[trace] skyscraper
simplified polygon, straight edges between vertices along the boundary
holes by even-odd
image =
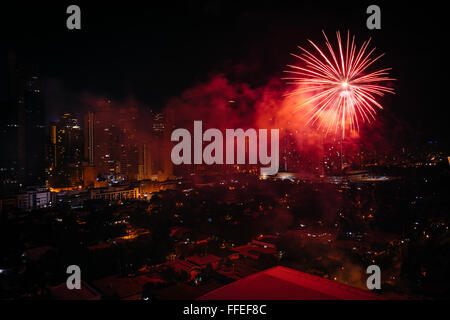
[[[148,145],[148,141],[138,136],[138,132],[140,117],[135,109],[132,108],[120,110],[113,114],[110,113],[114,106],[109,100],[100,103],[95,112],[89,111],[84,120],[84,130],[85,142],[84,155],[90,166],[94,166],[99,176],[103,179],[115,182],[138,180],[148,178],[148,171],[151,175],[151,169],[148,164],[151,158],[149,152]]]
[[[94,113],[90,111],[86,114],[84,121],[84,157],[88,162],[89,166],[94,166]]]
[[[78,123],[78,119],[73,114],[67,113],[62,115],[58,122],[50,125],[50,135],[49,162],[50,185],[54,187],[60,187],[75,186],[81,184],[82,170],[81,172],[83,143],[81,128]]]
[[[106,111],[99,110],[95,112],[89,111],[85,117],[84,122],[84,132],[85,142],[84,155],[89,164],[94,166],[99,176],[105,179],[115,175],[118,172],[120,172],[120,164],[118,161],[118,148],[117,148],[119,133],[119,128],[114,123],[110,114]]]
[[[173,177],[173,164],[170,155],[170,136],[174,127],[174,113],[169,109],[164,112],[152,112],[152,151],[151,149],[152,172],[157,174],[159,180],[166,180]]]
[[[17,150],[18,140],[18,129],[17,114],[16,110],[12,108],[10,103],[6,101],[0,103],[1,116],[0,117],[0,143],[2,147],[0,154],[0,182],[1,180],[0,190],[6,192],[13,191],[19,187],[18,168],[18,154]]]
[[[42,91],[42,85],[36,67],[28,65],[18,64],[14,55],[11,51],[8,56],[9,74],[9,106],[12,112],[16,114],[11,124],[17,125],[17,150],[11,157],[17,160],[17,175],[19,183],[26,186],[37,185],[45,185],[45,112],[44,101]]]

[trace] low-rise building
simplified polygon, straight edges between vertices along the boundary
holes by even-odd
[[[204,256],[197,255],[191,256],[187,258],[186,259],[186,260],[202,268],[206,268],[209,264],[214,271],[218,268],[219,264],[222,260],[223,259],[219,257],[211,254],[207,255],[202,255]]]
[[[110,201],[120,200],[133,199],[137,199],[139,192],[139,188],[132,187],[126,186],[119,186],[117,187],[112,187],[102,188],[90,189],[89,194],[89,199],[98,199]]]
[[[51,205],[52,201],[51,192],[46,188],[37,188],[22,192],[17,195],[17,200],[18,208],[25,211],[30,211],[36,209],[45,208]]]
[[[58,285],[50,288],[51,297],[55,300],[101,300],[101,296],[99,292],[98,292],[93,288],[81,279],[81,289],[77,289],[69,290],[65,282]]]

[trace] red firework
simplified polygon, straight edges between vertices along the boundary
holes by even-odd
[[[369,72],[368,68],[385,54],[372,58],[375,48],[369,50],[368,47],[371,40],[365,41],[358,50],[355,44],[355,36],[350,40],[350,32],[347,33],[347,40],[344,47],[340,32],[336,32],[338,48],[336,53],[325,33],[323,33],[328,51],[328,55],[313,42],[308,40],[315,50],[316,55],[309,51],[299,46],[302,51],[301,55],[291,54],[303,62],[302,66],[288,65],[290,70],[284,71],[293,75],[287,79],[290,84],[297,85],[295,89],[287,95],[299,95],[306,96],[306,100],[297,106],[298,110],[307,105],[313,106],[307,113],[309,124],[318,121],[320,127],[325,127],[327,133],[334,128],[336,133],[340,127],[344,138],[346,129],[351,131],[359,129],[359,120],[368,121],[375,118],[376,108],[382,109],[381,104],[376,101],[376,96],[382,96],[386,93],[394,93],[393,89],[379,83],[396,79],[388,78],[388,71],[392,68],[386,68]]]

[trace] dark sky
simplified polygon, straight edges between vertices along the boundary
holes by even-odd
[[[21,59],[38,65],[42,76],[51,88],[60,88],[62,92],[73,94],[84,92],[106,95],[119,100],[131,95],[154,108],[162,108],[167,100],[200,81],[206,81],[209,75],[218,72],[233,75],[230,71],[237,66],[245,66],[247,71],[241,74],[240,81],[246,81],[254,86],[259,86],[272,77],[281,77],[284,66],[292,61],[288,52],[294,52],[299,44],[306,44],[306,38],[322,43],[322,28],[333,38],[335,30],[349,30],[361,41],[371,36],[378,52],[386,52],[382,64],[393,68],[392,75],[399,80],[395,83],[397,95],[388,101],[393,117],[408,123],[427,139],[447,140],[447,104],[444,99],[446,81],[442,81],[448,50],[444,47],[447,32],[445,10],[437,3],[428,2],[415,5],[411,2],[376,2],[382,9],[382,30],[370,30],[366,28],[366,7],[374,2],[356,1],[334,1],[329,3],[321,1],[250,1],[193,0],[176,2],[138,1],[70,1],[46,2],[2,4],[0,21],[1,31],[0,95],[5,100],[7,81],[6,57],[8,49],[14,49]],[[71,4],[79,4],[82,12],[82,31],[70,31],[66,29],[66,7]],[[50,117],[55,117],[60,110],[49,110]],[[65,110],[63,105],[60,112],[77,110]]]

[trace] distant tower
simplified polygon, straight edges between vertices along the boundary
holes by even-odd
[[[51,186],[58,187],[75,186],[80,184],[82,179],[82,153],[83,145],[82,132],[77,119],[73,114],[67,113],[62,115],[58,121],[58,122],[50,124],[50,146],[51,144],[49,159],[51,158],[49,172],[49,182]]]
[[[139,181],[140,180],[148,179],[152,179],[152,173],[151,158],[151,154],[150,150],[149,145],[147,142],[142,145],[140,169],[141,172]]]
[[[35,66],[25,66],[17,63],[14,53],[10,52],[8,57],[9,71],[9,99],[11,108],[17,111],[17,126],[18,130],[17,147],[17,156],[18,178],[21,184],[27,186],[41,186],[45,185],[45,138],[46,134],[45,123],[45,111],[41,82]]]
[[[84,149],[84,154],[85,158],[90,166],[94,166],[94,113],[90,111],[89,110],[86,116],[85,115],[84,124],[84,142],[85,140]]]

